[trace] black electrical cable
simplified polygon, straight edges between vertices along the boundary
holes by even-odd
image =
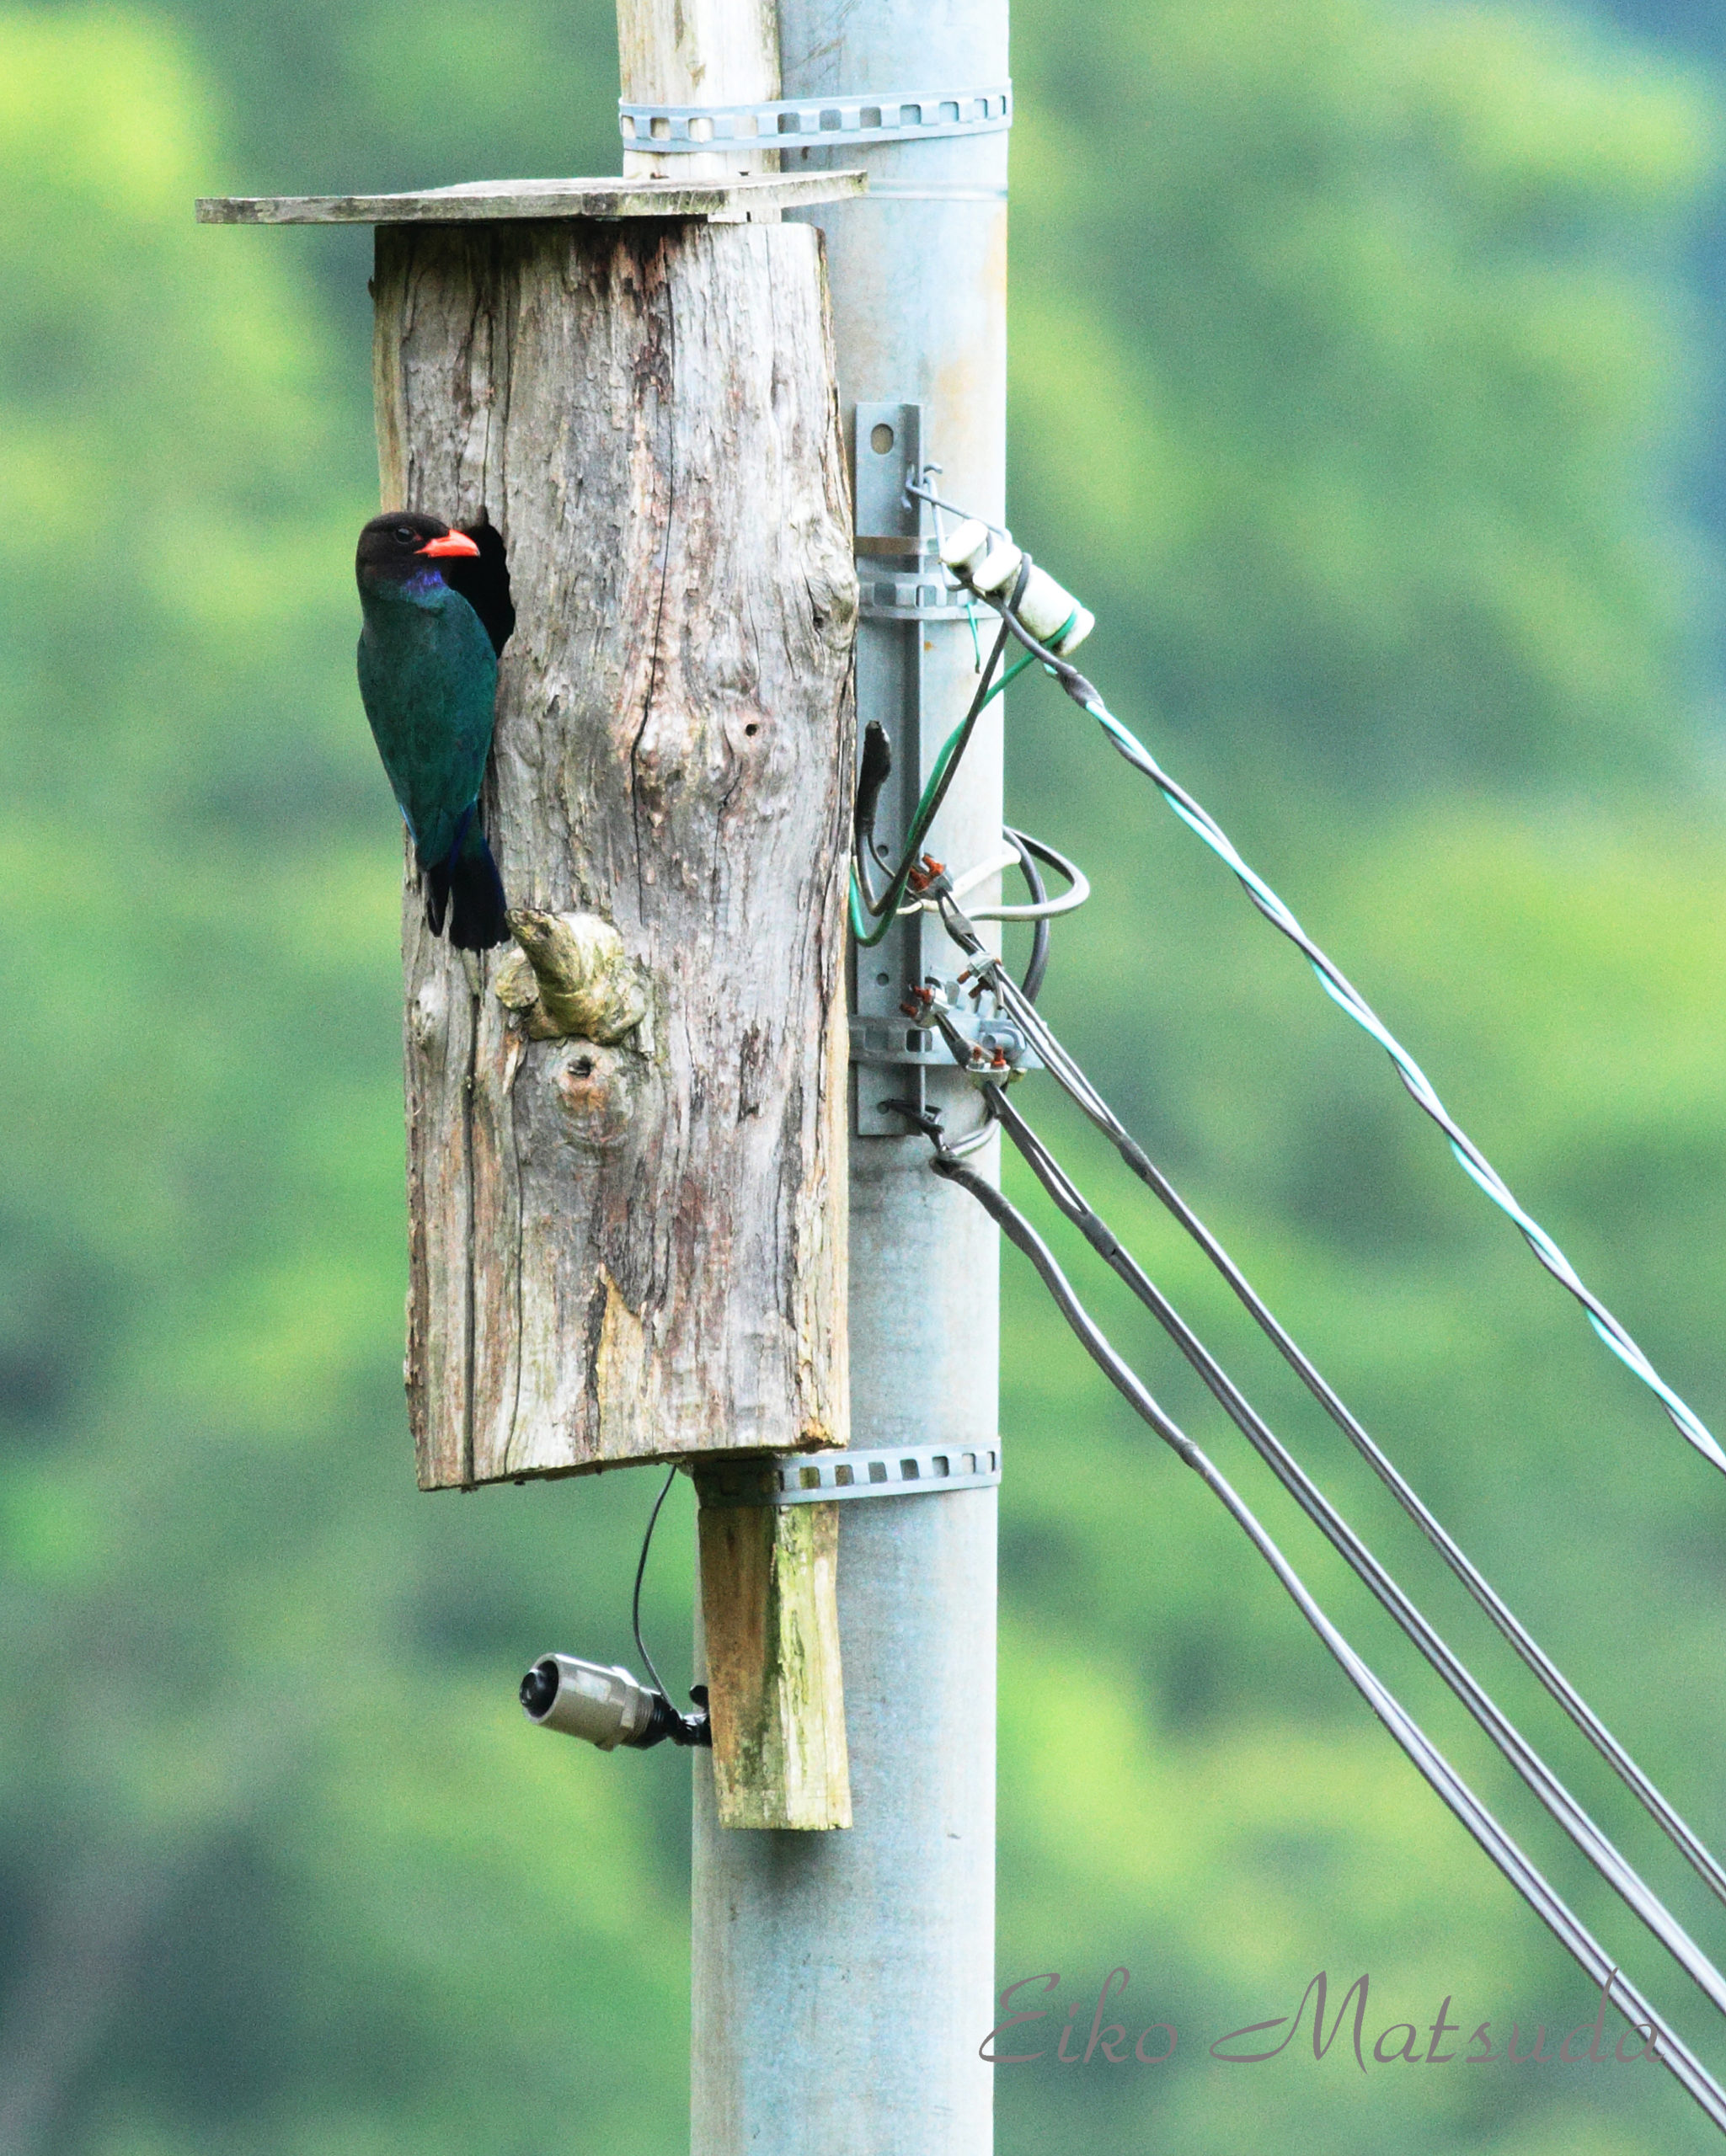
[[[853,836],[855,841],[884,867],[883,851],[875,841],[875,824],[881,792],[894,767],[890,739],[879,720],[871,719],[865,727],[860,755],[853,810]]]
[[[1633,1794],[1717,1897],[1726,1903],[1726,1869],[1636,1762],[1509,1607],[1258,1294],[1228,1251],[1130,1134],[1045,1021],[983,947],[974,927],[949,900],[941,909],[950,933],[973,959],[978,973],[990,979],[1052,1074],[1197,1245],[1292,1369],[1421,1531],[1530,1671]]]
[[[640,1625],[640,1601],[642,1588],[650,1546],[660,1512],[678,1470],[674,1462],[653,1506],[644,1536],[635,1579],[632,1604],[632,1625],[636,1645],[658,1694],[669,1702],[670,1696],[644,1644]]]
[[[1035,921],[1030,956],[1019,989],[1028,1002],[1034,1004],[1039,993],[1048,964],[1050,943],[1050,923],[1045,916]],[[1047,901],[1047,889],[1038,866],[1034,844],[1024,833],[1011,826],[1003,826],[1003,835],[1017,854],[1032,905],[1040,906]]]
[[[919,860],[922,844],[942,805],[987,702],[990,681],[1005,649],[1009,632],[1004,622],[980,676],[973,701],[955,733],[934,782],[917,804],[897,867],[891,872],[884,892],[875,894],[868,857],[881,852],[874,842],[873,825],[882,780],[875,780],[868,805],[868,832],[854,820],[852,864],[861,901],[868,915],[878,921],[895,912]],[[890,765],[891,745],[882,728],[879,736]],[[868,729],[865,729],[865,752],[870,749]]]
[[[985,1180],[944,1151],[936,1119],[911,1111],[901,1108],[935,1143],[934,1171],[967,1191],[988,1212],[1010,1242],[1029,1258],[1062,1315],[1087,1351],[1136,1412],[1216,1495],[1271,1569],[1303,1616],[1427,1782],[1588,1975],[1639,2030],[1646,2030],[1654,2052],[1722,2132],[1726,2132],[1726,2092],[1642,1995],[1405,1710],[1332,1624],[1256,1517],[1217,1469],[1166,1412],[1110,1344],[1070,1287],[1055,1257],[1029,1221]]]
[[[1616,1892],[1653,1932],[1718,2009],[1726,2014],[1726,1979],[1537,1753],[1286,1449],[1169,1302],[1109,1228],[997,1085],[982,1088],[988,1105],[1055,1203],[1147,1308],[1220,1404],[1282,1484],[1473,1716],[1543,1806]]]

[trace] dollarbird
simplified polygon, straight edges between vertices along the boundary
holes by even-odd
[[[361,699],[391,787],[413,841],[430,929],[458,948],[478,951],[508,941],[504,887],[481,825],[478,798],[492,739],[499,659],[515,622],[501,540],[487,522],[462,531],[419,512],[394,511],[371,520],[360,534],[355,574],[364,620],[357,651]]]

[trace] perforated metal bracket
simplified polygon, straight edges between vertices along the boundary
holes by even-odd
[[[854,449],[856,520],[859,607],[863,620],[900,622],[963,619],[975,606],[934,554],[936,538],[926,527],[922,504],[906,494],[906,483],[922,468],[922,407],[916,403],[859,403],[856,411]]]
[[[703,1462],[697,1478],[703,1509],[792,1505],[880,1497],[927,1496],[997,1486],[1002,1481],[1002,1449],[998,1438],[991,1443],[856,1450],[823,1454]]]
[[[962,620],[976,612],[975,601],[964,599],[959,585],[938,563],[921,572],[883,573],[878,563],[866,558],[858,562],[860,613],[864,619],[893,621]]]
[[[938,1033],[906,1022],[902,1017],[852,1016],[849,1019],[850,1060],[856,1064],[881,1068],[911,1065],[930,1068],[953,1067],[953,1057]]]
[[[890,602],[925,585],[933,588],[943,572],[924,552],[934,535],[923,505],[906,494],[907,482],[924,464],[923,407],[914,400],[859,401],[853,414],[853,494],[863,618],[857,648],[858,722],[879,721],[891,739],[894,768],[878,802],[878,835],[889,859],[897,859],[924,776],[922,734],[923,637],[914,611],[873,603],[879,586]],[[938,1038],[918,1027],[906,1053],[907,1029],[899,1006],[935,958],[922,914],[896,921],[879,947],[855,952],[852,1038],[854,1054],[889,1064],[911,1063],[893,1083],[858,1082],[852,1107],[858,1136],[904,1139],[904,1119],[879,1106],[880,1096],[907,1093],[922,1101],[922,1062],[937,1065],[946,1057]]]
[[[932,534],[926,531],[923,504],[908,495],[907,484],[922,466],[922,406],[917,402],[861,402],[857,405],[854,419],[854,506],[858,551],[867,557],[921,558],[932,542]],[[938,564],[932,564],[933,575],[945,576]]]
[[[751,104],[698,106],[619,103],[619,131],[626,145],[664,155],[696,154],[719,147],[847,148],[858,144],[894,142],[973,136],[1005,131],[1012,125],[1013,96],[1011,83],[983,89],[815,97]]]

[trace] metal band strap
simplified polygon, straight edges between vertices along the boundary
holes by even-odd
[[[981,90],[874,93],[859,97],[814,97],[760,104],[708,107],[618,103],[620,131],[626,145],[660,154],[694,154],[722,147],[829,147],[981,135],[1007,130],[1012,124],[1013,98],[1011,83]]]
[[[792,1505],[856,1499],[927,1495],[997,1486],[1002,1479],[1002,1449],[997,1440],[989,1444],[858,1450],[817,1455],[794,1455],[737,1462],[702,1461],[699,1467],[698,1486],[703,1509]]]
[[[892,621],[958,621],[976,613],[976,601],[961,597],[962,590],[938,564],[920,574],[913,570],[883,573],[879,562],[866,558],[858,561],[860,614],[863,619]]]

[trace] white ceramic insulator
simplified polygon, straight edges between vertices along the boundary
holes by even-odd
[[[1008,535],[996,536],[979,520],[967,520],[949,534],[939,551],[943,562],[983,595],[1007,596],[1018,574],[1024,555]],[[1017,613],[1031,633],[1061,656],[1077,648],[1094,628],[1094,616],[1044,570],[1033,564]]]
[[[1007,536],[999,540],[971,570],[971,583],[981,594],[997,595],[1010,590],[1023,560],[1023,551]]]
[[[1017,611],[1019,619],[1037,639],[1062,656],[1077,647],[1094,627],[1094,616],[1043,569],[1034,564]]]
[[[948,535],[940,547],[940,558],[947,567],[960,575],[966,575],[988,550],[991,536],[988,527],[978,520],[965,520]]]

